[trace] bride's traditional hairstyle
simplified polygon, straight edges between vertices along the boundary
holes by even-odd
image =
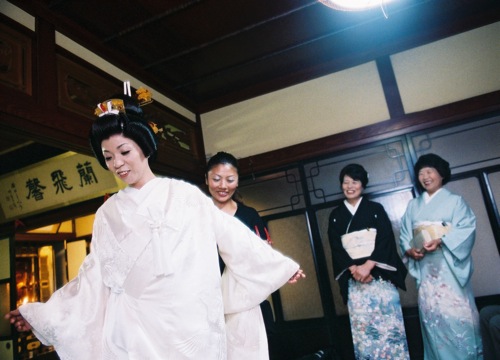
[[[102,150],[101,144],[103,140],[109,139],[111,136],[119,134],[134,141],[141,149],[144,155],[152,161],[156,158],[157,152],[157,138],[154,131],[148,122],[144,119],[143,112],[136,100],[129,96],[125,95],[117,95],[99,104],[95,112],[98,117],[92,125],[89,136],[90,143],[93,153],[103,168],[108,169]]]

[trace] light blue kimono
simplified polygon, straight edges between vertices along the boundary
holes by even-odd
[[[451,224],[451,230],[442,237],[442,246],[432,253],[426,253],[423,259],[419,261],[408,258],[409,273],[417,280],[419,310],[424,346],[424,356],[426,360],[437,359],[482,359],[482,347],[479,324],[479,318],[470,281],[473,270],[472,251],[475,239],[476,220],[473,211],[461,197],[443,188],[434,195],[426,205],[423,194],[410,202],[402,219],[400,238],[400,246],[403,254],[411,248],[410,243],[416,223],[424,222],[437,222]]]

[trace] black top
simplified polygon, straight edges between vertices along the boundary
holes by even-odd
[[[264,240],[269,240],[268,235],[267,229],[265,228],[264,223],[255,209],[247,206],[237,201],[237,210],[233,217],[237,218]]]
[[[363,198],[354,216],[351,213],[347,208],[344,202],[332,211],[329,218],[328,234],[332,253],[334,273],[335,277],[344,272],[338,280],[342,296],[345,303],[347,303],[348,285],[348,280],[352,277],[348,268],[352,265],[362,265],[369,259],[373,261],[389,265],[396,268],[398,271],[393,271],[382,269],[376,266],[372,269],[371,274],[374,278],[381,278],[391,282],[401,289],[406,290],[405,283],[405,278],[407,274],[407,270],[398,253],[393,232],[391,223],[382,205]],[[368,228],[375,228],[377,231],[374,252],[368,257],[353,260],[342,246],[341,236],[348,232],[352,232],[362,230]]]

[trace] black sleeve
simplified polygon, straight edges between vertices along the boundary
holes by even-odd
[[[354,260],[351,258],[342,245],[341,237],[344,233],[347,226],[348,219],[341,214],[340,207],[333,210],[332,211],[329,218],[328,231],[329,241],[331,249],[334,275],[335,278],[350,266],[355,264]],[[350,270],[346,270],[338,280],[341,295],[345,304],[347,303],[348,295],[348,281],[351,276]]]
[[[332,253],[332,257],[335,277],[336,277],[345,269],[355,264],[354,260],[352,259],[344,248],[342,244],[341,238],[345,231],[345,222],[342,217],[338,207],[331,212],[329,219],[328,232],[330,245]]]
[[[254,208],[247,206],[241,203],[238,203],[238,208],[234,216],[242,222],[250,229],[258,235],[261,239],[266,240],[270,242],[269,232],[265,226],[262,219]]]
[[[406,290],[405,281],[407,270],[398,253],[391,222],[385,210],[381,204],[373,202],[371,204],[374,210],[377,233],[375,248],[370,258],[372,261],[383,263],[395,267],[398,271],[391,271],[382,269],[375,267],[372,271],[373,277],[378,275],[385,279],[390,281],[400,288]]]

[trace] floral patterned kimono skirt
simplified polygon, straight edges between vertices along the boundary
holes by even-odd
[[[421,261],[421,283],[418,289],[418,297],[420,318],[425,350],[425,360],[452,359],[471,360],[482,359],[482,341],[480,332],[479,317],[470,281],[464,288],[457,282],[444,257],[442,250],[438,249],[433,253],[428,253]]]
[[[410,360],[398,290],[392,283],[381,279],[377,279],[365,284],[350,279],[348,287],[348,305],[355,356],[357,360],[395,359]]]

